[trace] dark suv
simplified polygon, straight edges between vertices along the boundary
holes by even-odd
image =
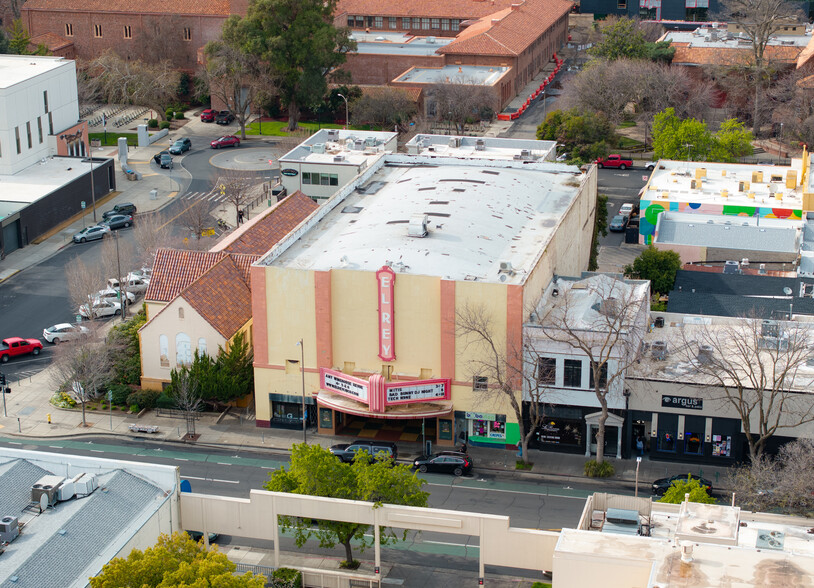
[[[385,441],[365,440],[356,440],[349,444],[338,444],[331,447],[330,452],[344,462],[348,463],[352,462],[357,452],[362,450],[366,451],[371,457],[376,458],[382,455],[387,459],[395,461],[399,452],[395,443]]]
[[[227,125],[235,120],[235,115],[228,110],[223,110],[218,113],[215,118],[216,124]]]
[[[422,455],[414,461],[414,467],[421,472],[428,472],[451,473],[456,476],[467,475],[471,473],[473,464],[471,458],[465,453],[453,451],[443,451],[431,456]]]
[[[107,211],[103,213],[102,218],[106,220],[111,217],[117,215],[128,215],[133,216],[136,214],[137,210],[135,205],[131,203],[121,203],[114,206],[113,209]]]

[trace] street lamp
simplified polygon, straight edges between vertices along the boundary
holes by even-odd
[[[780,162],[780,160],[782,152],[783,130],[783,122],[781,122],[780,125],[780,139],[778,147],[778,165]]]
[[[346,131],[349,127],[349,123],[348,106],[348,100],[343,94],[339,93],[337,95],[343,99],[345,103],[346,109],[345,129]]]
[[[303,426],[302,430],[303,434],[303,443],[306,444],[307,443],[306,436],[306,418],[305,395],[304,361],[304,350],[303,339],[301,339],[295,344],[301,348],[301,361],[300,368],[301,366],[302,384],[302,420]]]
[[[692,161],[691,158],[691,148],[694,146],[691,144],[687,143],[685,145],[687,149],[688,157],[688,161]]]

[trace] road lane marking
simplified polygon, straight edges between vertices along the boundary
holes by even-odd
[[[97,450],[91,449],[90,452],[102,453],[106,453],[102,450]]]
[[[195,480],[207,481],[209,479],[205,478],[190,476],[180,476],[184,479]]]
[[[217,479],[188,476],[182,475],[180,478],[190,480],[196,480],[213,482],[224,483],[235,484],[239,484],[241,481],[229,480]]]
[[[216,462],[218,466],[219,465],[232,465],[231,463],[221,462]]]
[[[227,483],[234,484],[238,484],[240,483],[239,481],[229,480],[215,479],[210,480],[214,482]]]
[[[576,499],[584,501],[585,497],[563,495],[547,493],[522,491],[518,490],[512,490],[481,487],[456,485],[452,485],[453,489],[457,489],[476,490],[492,492],[499,492],[515,494],[522,494],[536,496],[568,498]],[[426,485],[433,486],[450,487],[450,484],[439,484],[429,483]]]
[[[174,459],[180,461],[189,461],[189,459],[183,458],[176,458],[178,457],[172,459]]]
[[[60,446],[50,445],[47,447],[52,448],[61,448],[59,449],[63,448]]]

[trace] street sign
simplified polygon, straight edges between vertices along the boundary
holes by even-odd
[[[84,210],[86,207],[86,203],[85,201],[81,201],[81,208]]]
[[[107,398],[108,402],[112,402],[112,398],[113,394],[111,390],[110,389],[107,393]]]
[[[643,175],[642,177],[642,181],[647,181],[649,177],[648,175]]]

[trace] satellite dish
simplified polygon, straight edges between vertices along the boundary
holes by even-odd
[[[49,504],[49,499],[47,494],[43,493],[40,498],[40,507],[41,511],[45,511],[47,508]]]
[[[787,296],[791,296],[792,294],[792,289],[789,287],[784,287],[783,291]]]

